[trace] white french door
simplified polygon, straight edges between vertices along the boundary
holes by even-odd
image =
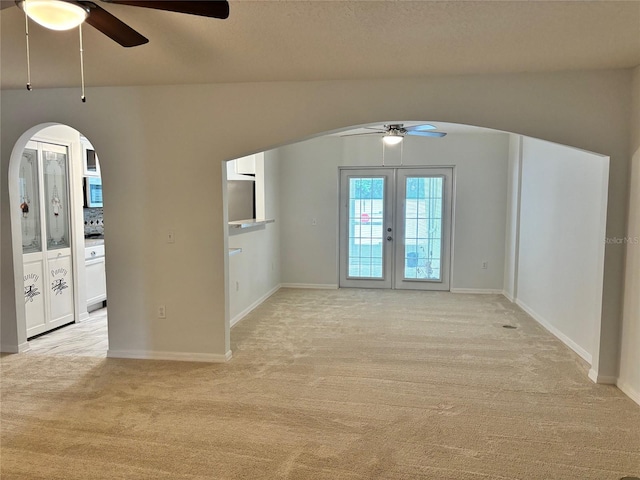
[[[453,173],[451,168],[388,168],[354,169],[345,168],[340,170],[340,287],[433,290],[449,290],[450,278],[451,214]]]
[[[29,142],[24,151],[20,167],[19,180],[24,278],[24,297],[28,338],[34,336],[74,321],[73,275],[70,232],[69,179],[68,147],[41,142]]]

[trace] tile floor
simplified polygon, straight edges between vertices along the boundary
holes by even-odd
[[[79,323],[71,324],[28,341],[31,349],[25,353],[33,355],[62,355],[71,356],[106,357],[108,348],[107,323],[107,308],[103,308],[90,313],[89,319]]]

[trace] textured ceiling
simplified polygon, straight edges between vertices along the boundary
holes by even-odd
[[[634,67],[640,63],[640,1],[430,1],[231,1],[229,20],[218,20],[97,2],[149,38],[149,44],[127,50],[88,26],[84,28],[86,81],[88,86],[212,83],[232,82],[416,77],[437,74],[499,73]],[[50,32],[32,23],[30,35],[32,80],[34,87],[78,86],[80,81],[78,32]],[[21,10],[13,6],[0,11],[1,88],[24,88],[26,77],[24,18]]]

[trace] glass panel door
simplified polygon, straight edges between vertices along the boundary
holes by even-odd
[[[28,338],[32,337],[74,321],[73,266],[71,251],[70,224],[71,213],[69,185],[69,166],[68,147],[32,140],[24,151],[20,167],[19,182],[23,253],[25,312]]]
[[[396,288],[442,290],[449,290],[449,264],[452,169],[400,169],[398,175],[398,204],[396,208],[398,219],[398,241],[396,247]]]
[[[449,290],[451,211],[453,172],[451,168],[395,168],[351,169],[346,168],[340,170],[340,287],[440,290]]]
[[[392,253],[391,249],[392,231],[392,217],[389,213],[392,199],[393,183],[393,172],[380,170],[341,170],[341,207],[340,286],[346,286],[372,288],[390,288],[392,279]]]
[[[47,249],[52,250],[70,247],[70,238],[69,233],[70,221],[69,216],[68,173],[67,148],[53,145],[46,145],[43,149],[43,167],[47,238]]]
[[[25,148],[21,161],[19,175],[19,186],[21,221],[22,245],[24,254],[38,252],[42,251],[41,236],[40,201],[39,196],[39,181],[37,148]]]

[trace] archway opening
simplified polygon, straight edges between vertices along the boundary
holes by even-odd
[[[18,344],[17,351],[31,350],[35,353],[92,356],[105,357],[107,352],[106,267],[102,186],[99,160],[92,142],[75,128],[61,124],[43,124],[30,129],[17,142],[12,153],[9,171],[9,185],[16,294],[16,317],[18,338],[25,338]]]
[[[396,168],[451,167],[454,171],[452,251],[450,292],[454,293],[502,295],[519,306],[595,368],[598,362],[601,320],[607,195],[608,157],[567,146],[496,130],[437,122],[403,122],[408,123],[432,123],[448,135],[441,138],[406,138],[396,148],[383,146],[381,135],[350,135],[364,131],[361,127],[319,136],[263,152],[262,178],[264,182],[266,220],[275,220],[275,224],[248,228],[244,234],[237,226],[229,225],[228,247],[237,252],[229,260],[227,284],[230,295],[226,306],[232,327],[281,287],[324,289],[338,289],[341,252],[339,237],[339,215],[338,172],[341,167]],[[410,255],[405,262],[416,261]]]

